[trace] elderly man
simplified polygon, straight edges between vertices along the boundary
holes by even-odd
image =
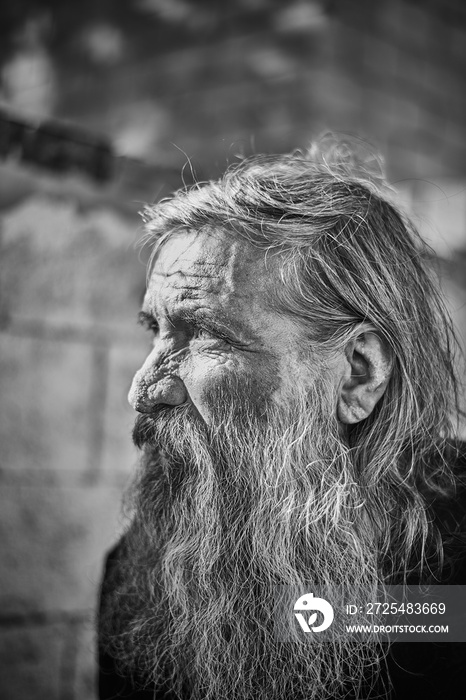
[[[397,697],[453,697],[463,661],[462,645],[388,645],[338,634],[302,640],[277,638],[272,611],[277,589],[343,585],[363,593],[389,583],[466,583],[461,535],[462,487],[458,453],[452,442],[457,406],[451,328],[424,260],[425,248],[412,226],[391,202],[390,189],[353,156],[323,153],[315,147],[308,152],[274,157],[252,157],[229,169],[222,179],[184,190],[145,212],[147,238],[152,247],[147,290],[139,320],[152,333],[152,349],[134,379],[129,398],[138,415],[132,437],[142,452],[139,478],[133,488],[131,521],[124,538],[108,560],[102,592],[100,622],[101,698],[182,698],[188,700],[263,700]]]

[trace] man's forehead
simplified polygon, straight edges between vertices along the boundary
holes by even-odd
[[[272,274],[271,265],[267,263],[265,253],[248,242],[220,229],[205,229],[200,231],[176,233],[169,237],[160,248],[155,259],[151,276],[151,286],[163,286],[167,283],[178,288],[183,285],[214,291],[220,283],[224,289],[239,295],[251,292],[251,285],[257,290],[265,287]]]

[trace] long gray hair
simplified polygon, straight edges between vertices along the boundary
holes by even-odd
[[[281,255],[281,274],[285,291],[273,300],[277,307],[303,321],[314,358],[324,358],[344,347],[360,324],[369,324],[392,348],[396,365],[384,396],[368,419],[349,427],[345,436],[360,484],[365,488],[368,499],[377,499],[382,491],[385,503],[379,503],[377,523],[381,568],[387,578],[405,577],[426,563],[434,548],[437,564],[428,561],[433,570],[442,564],[441,546],[428,514],[430,502],[455,488],[449,449],[459,411],[457,382],[454,367],[455,335],[429,263],[431,253],[408,218],[396,206],[377,159],[371,161],[327,137],[307,150],[279,156],[253,156],[229,168],[222,178],[183,190],[144,211],[148,241],[153,245],[153,258],[167,236],[176,231],[220,227],[264,249],[265,255]]]

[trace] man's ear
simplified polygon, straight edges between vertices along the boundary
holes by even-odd
[[[368,417],[383,394],[391,377],[394,363],[393,353],[389,345],[376,332],[369,330],[359,334],[356,338],[348,343],[345,350],[339,389],[338,406],[338,419],[345,424],[355,424]]]

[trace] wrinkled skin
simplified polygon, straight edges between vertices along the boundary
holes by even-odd
[[[297,382],[307,382],[310,372],[299,357],[306,346],[302,331],[292,319],[281,314],[273,308],[274,290],[281,283],[273,257],[266,259],[263,252],[225,232],[204,230],[194,233],[187,232],[173,235],[163,245],[157,257],[142,308],[141,321],[154,332],[153,349],[134,379],[129,396],[131,405],[140,413],[151,413],[158,404],[177,406],[186,402],[191,404],[208,426],[213,422],[208,397],[211,389],[234,376],[243,388],[248,387],[251,395],[244,398],[258,404],[271,398],[278,402],[285,400]]]

